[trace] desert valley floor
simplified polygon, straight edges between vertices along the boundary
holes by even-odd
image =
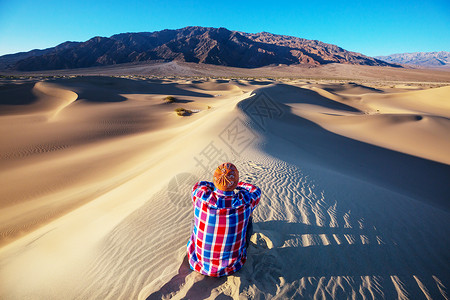
[[[435,83],[414,81],[390,82],[372,80],[356,81],[333,79],[300,79],[114,76],[66,76],[57,78],[0,79],[0,299],[91,299],[230,298],[405,299],[449,299],[450,273],[450,90],[449,79]],[[190,189],[197,180],[211,180],[214,168],[222,161],[231,161],[239,168],[242,181],[254,183],[262,189],[263,195],[254,215],[254,232],[247,262],[242,270],[226,278],[208,278],[190,271],[185,256],[191,217]],[[177,115],[175,108],[190,110],[185,117]],[[175,103],[164,103],[165,96],[176,97]]]

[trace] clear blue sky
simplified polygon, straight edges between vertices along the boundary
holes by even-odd
[[[432,51],[450,51],[450,0],[371,1],[367,0],[355,1],[280,1],[177,1],[155,1],[113,0],[109,1],[61,0],[0,0],[0,55],[51,47],[68,40],[73,41],[84,41],[95,36],[110,36],[117,33],[130,32],[155,31],[166,29],[175,29],[193,25],[213,27],[223,27],[233,30],[252,32],[264,31],[318,40],[371,56],[405,52]]]

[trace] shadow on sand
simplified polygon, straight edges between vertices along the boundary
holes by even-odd
[[[293,113],[291,107],[286,103],[300,103],[311,104],[333,109],[358,112],[357,110],[342,103],[330,100],[311,90],[282,84],[278,84],[273,86],[265,87],[258,90],[264,92],[283,112],[280,118],[272,118],[264,111],[264,107],[260,107],[256,110],[249,109],[249,103],[255,100],[248,98],[238,103],[238,108],[251,117],[253,121],[249,125],[251,129],[259,133],[264,141],[262,150],[270,155],[290,163],[301,166],[301,161],[309,161],[317,165],[353,177],[357,177],[430,204],[450,211],[449,197],[450,193],[450,187],[448,180],[450,173],[450,166],[445,164],[414,156],[363,142],[333,133],[312,122]],[[281,145],[287,144],[295,147],[296,151],[285,151]],[[421,118],[415,118],[417,122]]]
[[[165,297],[169,297],[179,292],[181,286],[186,283],[186,277],[193,272],[189,266],[187,255],[184,258],[182,263],[179,268],[178,273],[165,284],[161,288],[161,289],[149,295],[146,299],[149,300],[159,300]],[[187,292],[184,299],[204,299],[210,296],[212,290],[218,287],[226,282],[227,278],[225,277],[217,278],[205,276],[195,273],[194,275],[198,276],[200,280],[196,281],[193,285]],[[233,299],[230,297],[225,296],[227,295],[223,295],[217,299]]]
[[[6,84],[0,87],[0,105],[26,105],[31,104],[37,101],[39,99],[33,93],[33,88],[36,83],[30,83],[14,83]]]
[[[265,231],[277,236],[276,246],[270,249],[262,242],[252,243],[248,249],[248,261],[241,270],[231,276],[239,278],[239,295],[255,288],[265,295],[276,295],[278,287],[283,284],[296,288],[301,278],[305,278],[313,285],[318,285],[320,279],[325,280],[324,286],[330,280],[341,278],[344,282],[341,290],[334,291],[337,299],[346,298],[350,290],[358,290],[369,277],[380,285],[380,294],[374,296],[390,298],[399,296],[393,281],[398,277],[404,290],[411,296],[423,295],[417,283],[418,279],[433,298],[443,297],[434,279],[435,276],[445,283],[449,280],[449,268],[445,266],[445,260],[440,264],[429,264],[425,258],[418,257],[417,254],[427,253],[428,241],[422,241],[422,245],[415,245],[411,251],[403,251],[408,248],[409,240],[395,241],[382,237],[386,240],[381,243],[376,231],[367,229],[322,227],[282,221],[255,222],[258,229],[254,234],[258,235]],[[187,281],[193,282],[182,299],[206,298],[210,297],[212,291],[227,282],[227,277],[215,278],[202,275],[191,271],[186,255],[179,268],[178,273],[159,289],[147,297],[148,300],[174,296],[180,293]],[[327,236],[330,243],[326,245],[296,246],[285,246],[285,242],[293,237],[307,234],[314,237]],[[337,243],[333,236],[342,241],[346,241],[344,235],[354,237],[356,241],[352,244],[346,242]],[[220,294],[218,299],[233,299],[225,294]],[[445,244],[434,245],[443,249],[437,249],[445,252]],[[363,244],[358,240],[363,235],[367,243]],[[187,280],[188,275],[195,277]],[[282,283],[280,277],[284,278]]]
[[[124,94],[154,94],[195,97],[205,97],[209,98],[214,97],[209,94],[181,89],[177,83],[167,83],[163,84],[144,80],[135,80],[124,78],[117,78],[97,76],[85,76],[66,79],[55,79],[48,82],[56,83],[71,88],[79,95],[78,99],[93,102],[120,102],[128,99],[120,95]]]

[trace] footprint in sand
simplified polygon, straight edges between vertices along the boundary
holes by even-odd
[[[248,250],[248,259],[246,264],[244,267],[241,277],[246,277],[248,284],[264,285],[259,288],[276,292],[271,290],[278,284],[280,284],[280,277],[282,277],[281,267],[282,262],[273,241],[269,236],[272,236],[276,234],[275,232],[264,231],[254,233],[251,238],[251,244]]]
[[[259,250],[270,249],[274,248],[274,246],[272,240],[263,233],[262,232],[258,232],[253,234],[250,240],[253,244],[255,248]]]

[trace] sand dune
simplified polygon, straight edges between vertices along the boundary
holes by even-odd
[[[413,83],[397,87],[346,82],[342,83],[320,80],[116,78],[96,76],[38,81],[28,80],[3,83],[0,89],[0,179],[2,183],[0,209],[0,299],[115,299],[282,298],[331,299],[354,298],[449,299],[449,228],[450,124],[449,87],[429,88]],[[208,278],[190,271],[185,258],[191,212],[189,189],[198,179],[210,179],[214,167],[223,160],[230,160],[239,168],[242,180],[252,182],[262,189],[263,197],[254,215],[254,232],[247,262],[240,272],[225,278]],[[180,118],[173,110],[178,107],[194,110],[190,116]],[[178,103],[162,103],[167,95],[176,96]]]
[[[6,104],[0,113],[3,115],[16,114],[22,115],[27,114],[32,114],[36,115],[39,113],[47,118],[51,118],[57,115],[60,110],[77,99],[78,95],[72,91],[64,89],[50,83],[44,82],[38,82],[33,85],[26,84],[22,87],[16,87],[16,85],[5,85],[0,92],[2,95],[1,105]]]

